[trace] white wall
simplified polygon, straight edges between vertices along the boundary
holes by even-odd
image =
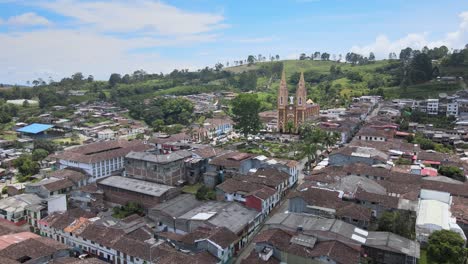
[[[424,200],[436,200],[445,203],[449,205],[451,204],[451,198],[450,193],[437,191],[431,190],[421,189],[420,194],[420,198]]]
[[[54,197],[51,197],[48,201],[48,213],[50,214],[54,212],[63,212],[67,211],[67,204],[66,195],[64,194],[62,195],[58,195]]]

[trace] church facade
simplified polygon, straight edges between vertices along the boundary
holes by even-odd
[[[307,120],[314,116],[319,116],[320,107],[311,100],[307,98],[307,91],[305,85],[304,76],[301,72],[299,83],[298,83],[295,96],[289,96],[286,80],[285,72],[283,71],[278,93],[278,100],[277,104],[278,112],[278,131],[281,133],[290,132],[291,128],[293,132],[297,132],[298,128]]]

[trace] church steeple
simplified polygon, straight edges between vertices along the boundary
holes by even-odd
[[[305,107],[307,98],[307,92],[305,87],[305,83],[304,76],[303,72],[301,72],[300,79],[297,87],[296,94],[296,105],[299,107]]]
[[[285,71],[283,70],[279,88],[278,93],[278,108],[284,108],[288,103],[288,90],[287,86],[286,79]]]

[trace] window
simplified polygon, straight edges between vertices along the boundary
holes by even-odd
[[[283,97],[280,97],[280,105],[284,104],[283,103]]]

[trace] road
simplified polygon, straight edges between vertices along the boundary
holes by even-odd
[[[248,245],[243,248],[239,254],[234,260],[233,263],[238,264],[244,259],[248,257],[252,250],[254,250],[255,245],[252,241],[255,236],[266,228],[264,224],[269,219],[275,214],[278,213],[283,213],[288,211],[288,203],[286,197],[283,197],[283,198],[278,206],[274,208],[261,224],[261,228],[252,236],[252,240],[250,241],[249,241]],[[299,161],[298,168],[297,168],[299,172],[298,175],[298,183],[295,185],[298,186],[304,182],[304,177],[303,168],[304,168],[307,161],[307,158],[303,158],[303,159]]]
[[[239,264],[241,263],[241,261],[249,256],[252,250],[254,250],[255,245],[256,244],[252,243],[254,237],[260,232],[266,229],[266,226],[263,224],[270,219],[274,214],[279,213],[287,212],[288,208],[288,206],[287,199],[283,198],[285,199],[282,199],[279,205],[273,209],[260,225],[261,225],[261,228],[256,231],[252,238],[249,242],[247,246],[244,247],[238,255],[233,261],[232,263]]]

